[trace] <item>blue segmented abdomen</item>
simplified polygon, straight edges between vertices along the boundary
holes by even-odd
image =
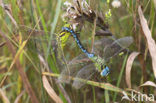
[[[88,52],[82,45],[80,41],[74,31],[67,27],[63,27],[62,30],[65,30],[71,33],[77,43],[77,44],[82,51],[83,52],[90,58],[91,58],[95,55],[93,54]]]
[[[109,68],[107,66],[101,71],[100,75],[101,73],[101,76],[107,76],[110,72]]]

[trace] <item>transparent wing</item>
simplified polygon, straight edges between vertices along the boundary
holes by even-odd
[[[71,80],[70,77],[75,77],[78,72],[80,69],[81,68],[82,68],[89,63],[79,62],[72,62],[68,64],[68,69],[63,69],[61,73],[59,79],[58,77],[58,82],[65,83],[70,83]],[[74,59],[76,59],[75,57]]]
[[[27,39],[29,35],[31,37],[28,39],[33,40],[34,40],[38,42],[44,42],[48,43],[48,39],[50,38],[46,38],[46,35],[50,35],[50,32],[45,32],[44,30],[40,30],[29,27],[22,25],[20,26],[20,30],[22,33],[23,37],[25,37]],[[53,35],[53,40],[52,38],[53,42],[55,41],[56,43],[56,33],[53,33],[55,34],[51,34]]]
[[[111,45],[105,47],[103,53],[103,58],[106,60],[116,55],[121,52],[121,51],[125,49],[131,45],[133,41],[133,38],[131,37],[125,37],[118,39],[114,41]]]
[[[94,43],[93,49],[93,53],[98,54],[99,56],[103,56],[100,54],[103,54],[103,49],[107,46],[111,45],[111,44],[115,41],[109,38],[103,38],[99,40],[96,40]]]
[[[89,62],[91,60],[85,55],[87,54],[82,53],[84,54],[81,54],[78,56],[72,59],[68,64],[71,64],[69,65],[74,64],[86,62]]]
[[[68,66],[69,69],[63,69],[61,73],[59,78],[58,79],[59,82],[66,83],[70,83],[70,78],[67,77],[69,76],[74,77],[76,74],[80,69],[81,68],[82,68],[89,63],[90,60],[89,59],[85,54],[80,54],[80,55],[74,58],[70,61],[69,61],[67,66]],[[70,71],[67,71],[68,70]]]
[[[61,73],[59,78],[58,79],[59,82],[66,83],[70,83],[71,81],[69,77],[68,79],[68,76],[78,78],[87,80],[90,79],[95,72],[96,71],[95,67],[93,63],[91,63],[90,59],[84,54],[80,54],[80,55],[72,59],[68,64],[68,65],[70,73],[67,71],[68,69],[64,69]],[[85,83],[80,81],[77,78],[75,81],[74,79],[73,86],[74,88],[78,89],[82,87]]]
[[[85,83],[83,80],[83,82],[79,79],[83,79],[87,80],[91,78],[96,71],[94,64],[89,64],[91,65],[88,65],[84,67],[78,72],[74,81],[73,82],[72,86],[77,89],[81,88]]]
[[[92,76],[96,71],[95,67],[93,63],[91,63],[90,59],[84,54],[80,54],[80,55],[71,60],[68,64],[69,69],[70,73],[69,75],[69,71],[68,73],[67,69],[64,69],[61,73],[60,77],[58,79],[59,82],[68,83],[72,82],[71,81],[69,77],[68,79],[68,76],[76,78],[84,79],[87,80],[91,78]],[[85,83],[86,82],[82,82],[78,80],[80,79],[76,79],[73,81],[73,85],[72,86],[77,89],[81,88]]]
[[[45,32],[44,30],[40,30],[33,28],[23,25],[22,26],[21,24],[19,28],[21,32],[27,32],[28,34],[32,34],[32,36],[42,36],[48,34],[50,34],[50,32]]]
[[[94,47],[93,49],[95,54],[101,56],[99,57],[103,57],[106,61],[107,60],[112,57],[116,55],[121,52],[121,51],[125,49],[133,42],[133,38],[131,37],[125,37],[115,40],[114,41],[112,37],[111,39],[109,38],[103,38],[100,40],[95,42]]]

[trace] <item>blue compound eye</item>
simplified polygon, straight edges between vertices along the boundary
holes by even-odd
[[[89,59],[90,58],[94,57],[94,54],[88,54]]]
[[[107,66],[100,72],[102,73],[100,73],[102,77],[107,76],[110,72],[109,68]]]

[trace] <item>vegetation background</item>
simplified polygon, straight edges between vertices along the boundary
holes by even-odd
[[[120,0],[121,6],[115,9],[111,4],[113,0],[108,4],[106,0],[87,0],[88,4],[91,6],[92,10],[105,13],[111,9],[111,16],[108,21],[110,31],[118,38],[127,36],[131,36],[134,38],[134,42],[130,47],[131,54],[127,56],[125,55],[113,59],[110,65],[113,69],[110,74],[107,80],[97,79],[98,75],[97,73],[92,81],[87,81],[87,84],[82,88],[78,90],[74,89],[70,84],[61,84],[56,82],[60,72],[55,63],[54,59],[55,55],[51,51],[49,44],[51,45],[49,41],[52,35],[59,32],[64,24],[61,15],[65,12],[64,9],[63,4],[66,0],[26,0],[28,1],[20,0],[0,0],[0,103],[51,103],[55,102],[62,103],[82,103],[80,102],[89,103],[109,103],[120,102],[123,95],[121,91],[125,91],[130,96],[131,91],[135,91],[137,94],[142,93],[147,95],[152,94],[156,95],[156,86],[155,82],[156,74],[156,46],[155,42],[156,38],[156,0]],[[79,36],[82,42],[89,51],[90,49],[94,25],[87,22],[86,23]],[[70,60],[81,53],[73,38],[69,38],[67,45],[64,50],[67,60]],[[47,72],[47,68],[53,71],[53,73]],[[95,37],[96,40],[102,37]],[[126,103],[130,101],[122,100]],[[72,3],[72,0],[68,1]]]

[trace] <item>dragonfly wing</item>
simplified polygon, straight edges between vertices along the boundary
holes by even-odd
[[[104,52],[103,55],[104,59],[106,59],[106,60],[116,55],[122,51],[123,50],[130,46],[130,45],[133,41],[133,38],[131,37],[123,37],[125,38],[121,38],[116,40],[110,45],[105,47],[103,51]]]
[[[126,48],[130,46],[133,42],[133,38],[130,36],[126,36],[128,37],[124,37],[119,39],[113,42],[119,44],[122,48]]]
[[[109,38],[103,38],[99,40],[97,40],[94,42],[94,46],[99,46],[97,45],[104,46],[111,44],[114,40],[113,40]]]
[[[72,86],[77,89],[81,88],[85,83],[86,85],[85,81],[81,81],[80,79],[84,79],[87,80],[91,78],[96,71],[94,64],[89,64],[91,65],[88,65],[84,67],[78,72],[74,81],[73,82]]]
[[[76,74],[80,69],[81,68],[88,64],[89,63],[85,61],[89,60],[85,54],[80,54],[80,55],[74,58],[70,61],[69,61],[67,65],[63,65],[63,63],[61,67],[64,68],[62,71],[58,80],[60,81],[58,82],[66,83],[70,83],[70,78],[67,76],[72,76],[72,77],[76,75]]]
[[[70,77],[74,77],[80,69],[81,68],[85,66],[87,64],[83,63],[75,63],[73,64],[69,64],[68,63],[67,68],[64,68],[61,73],[59,78],[58,79],[59,82],[64,83],[70,83],[71,80]],[[64,65],[64,67],[65,67],[65,66]]]
[[[103,49],[107,46],[111,45],[113,42],[113,40],[109,38],[103,38],[94,42],[93,51],[93,53],[97,54],[102,57],[101,53],[102,55],[103,53]]]
[[[73,64],[82,63],[90,61],[90,59],[85,55],[87,54],[82,53],[84,54],[81,54],[78,56],[72,59],[68,64],[71,64],[69,65]]]

